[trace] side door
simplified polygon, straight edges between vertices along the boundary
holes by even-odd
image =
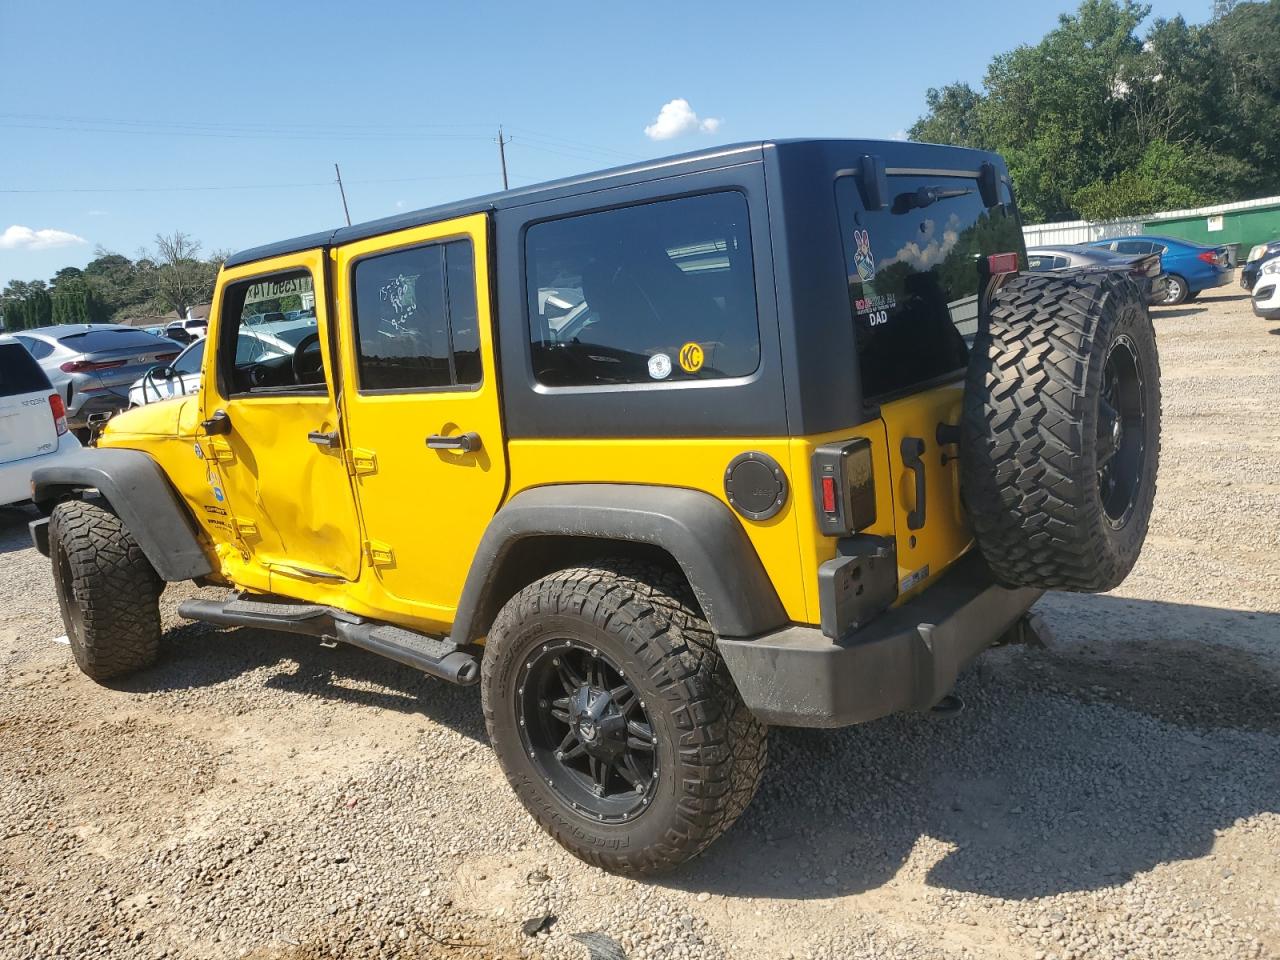
[[[361,568],[358,519],[345,458],[337,405],[336,350],[333,346],[322,250],[310,250],[224,270],[220,278],[208,336],[201,385],[201,408],[207,423],[216,422],[200,441],[215,499],[225,503],[228,538],[233,546],[226,563],[236,582],[289,596],[310,599],[316,585],[356,580]],[[314,318],[290,324],[273,324],[270,333],[273,351],[244,351],[244,331],[267,332],[249,320],[269,310],[296,304],[314,305]]]
[[[472,556],[506,489],[507,468],[496,372],[490,296],[487,216],[479,214],[354,242],[337,249],[345,424],[366,540],[364,548],[388,607],[446,629],[452,622]]]

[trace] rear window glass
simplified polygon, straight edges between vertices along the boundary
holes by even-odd
[[[1018,252],[1023,268],[1026,264],[1024,242],[1018,220],[1009,202],[985,209],[975,179],[936,176],[889,176],[888,208],[868,212],[862,203],[857,180],[847,175],[836,180],[836,193],[864,398],[881,399],[962,370],[967,361],[968,346],[977,330],[979,283],[978,258],[995,253]]]
[[[0,396],[12,396],[50,390],[50,384],[44,373],[25,347],[17,343],[0,344]]]
[[[64,335],[58,338],[61,344],[69,349],[87,353],[124,349],[153,350],[157,349],[156,338],[140,330],[108,328]]]
[[[760,346],[747,201],[739,192],[722,192],[581,215],[534,225],[527,233],[528,298],[534,371],[539,382],[552,387],[710,379],[750,375],[759,365]]]

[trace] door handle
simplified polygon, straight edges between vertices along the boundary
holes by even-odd
[[[924,526],[926,519],[926,485],[925,466],[921,459],[925,449],[925,441],[917,437],[906,437],[902,439],[900,448],[904,466],[914,473],[915,497],[915,507],[908,513],[907,525],[910,530],[917,530]]]
[[[329,431],[331,432],[315,431],[309,432],[307,437],[308,441],[322,447],[333,448],[338,446],[340,442],[340,437],[338,431]]]
[[[456,435],[448,435],[434,434],[427,437],[426,444],[428,448],[438,450],[459,450],[463,452],[474,452],[480,450],[482,445],[480,434],[473,432],[468,432]]]

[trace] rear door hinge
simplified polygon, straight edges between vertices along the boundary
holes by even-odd
[[[205,448],[208,452],[208,456],[215,461],[220,462],[229,462],[235,459],[234,453],[229,443],[221,438],[207,438]]]
[[[383,542],[368,539],[364,544],[365,553],[368,560],[372,565],[387,565],[394,562],[394,555],[391,546]]]
[[[365,475],[375,473],[377,468],[376,454],[370,450],[359,448],[351,448],[344,451],[349,474],[353,476]]]

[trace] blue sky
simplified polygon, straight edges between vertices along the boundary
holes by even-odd
[[[925,90],[959,78],[978,83],[992,55],[1040,38],[1075,3],[1064,0],[988,0],[984,4],[831,2],[502,3],[352,2],[179,4],[132,0],[124,4],[0,2],[0,280],[47,278],[61,266],[85,264],[97,245],[132,256],[158,232],[187,231],[208,250],[235,249],[335,226],[343,221],[332,165],[340,162],[354,222],[499,189],[496,127],[505,124],[513,186],[719,143],[792,135],[894,137],[920,115]],[[1211,0],[1153,0],[1153,15],[1207,19]]]

